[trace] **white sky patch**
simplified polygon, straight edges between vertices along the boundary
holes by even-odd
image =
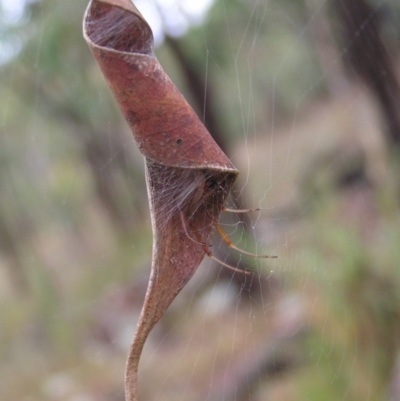
[[[17,55],[23,46],[23,40],[16,34],[7,34],[7,27],[17,25],[23,19],[24,15],[26,0],[0,0],[0,12],[1,10],[0,19],[0,66],[6,63],[16,55]]]
[[[4,19],[6,23],[12,24],[17,22],[22,18],[24,11],[24,9],[26,2],[25,0],[1,0],[1,7],[4,15]]]
[[[213,4],[214,0],[203,0],[199,1],[187,0],[183,0],[180,2],[183,11],[190,19],[192,23],[196,23],[197,24],[201,22],[206,14]]]
[[[173,36],[181,36],[186,32],[190,25],[196,25],[201,23],[215,0],[134,0],[133,2],[137,7],[152,28],[156,46],[162,42],[165,32]]]

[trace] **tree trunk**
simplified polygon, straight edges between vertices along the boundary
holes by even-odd
[[[350,67],[363,81],[369,88],[380,104],[386,123],[387,140],[390,146],[400,146],[400,86],[396,76],[395,57],[388,52],[381,38],[380,31],[380,23],[378,10],[374,9],[366,0],[332,0],[333,8],[338,18],[342,32],[340,40],[342,50]]]

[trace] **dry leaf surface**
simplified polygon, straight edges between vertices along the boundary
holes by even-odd
[[[153,233],[153,246],[151,275],[142,311],[128,358],[126,374],[126,396],[129,401],[136,400],[136,380],[139,358],[147,336],[175,297],[192,276],[205,255],[204,244],[208,244],[216,221],[238,173],[236,169],[218,146],[194,112],[163,70],[153,53],[153,36],[150,28],[134,5],[128,0],[91,0],[84,17],[84,36],[115,98],[131,129],[137,144],[145,158],[146,176]]]

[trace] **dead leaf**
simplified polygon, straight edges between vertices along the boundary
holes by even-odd
[[[150,28],[134,5],[128,0],[91,0],[84,16],[84,36],[132,131],[138,146],[145,158],[146,176],[153,233],[153,246],[151,275],[142,311],[128,357],[126,372],[126,400],[131,401],[137,400],[136,386],[138,363],[146,338],[172,301],[194,273],[206,253],[203,244],[208,244],[216,221],[232,186],[238,174],[237,170],[218,146],[194,112],[163,70],[153,53],[153,36]]]

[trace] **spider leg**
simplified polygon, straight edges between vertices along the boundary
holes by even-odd
[[[274,256],[266,255],[261,255],[248,252],[239,248],[234,245],[220,225],[215,220],[214,225],[215,227],[224,242],[230,247],[242,253],[247,255],[252,256],[259,258],[277,258],[277,256],[273,255]]]
[[[222,210],[223,211],[233,213],[246,213],[251,212],[260,211],[260,208],[248,209],[232,209],[227,207],[223,207]]]
[[[250,274],[252,274],[252,272],[241,269],[236,268],[226,263],[215,257],[207,247],[203,247],[204,250],[209,258],[213,260],[223,266],[227,268],[236,272],[249,275]]]
[[[187,237],[195,243],[196,243],[204,247],[207,247],[207,245],[202,242],[200,242],[197,240],[191,237],[187,230],[187,229],[183,213],[184,212],[180,211],[180,215],[182,226]],[[197,238],[200,239],[201,241],[201,238]]]
[[[195,237],[196,235],[197,240],[191,237],[188,232],[187,229],[184,218],[183,212],[181,211],[180,210],[180,215],[183,229],[188,238],[194,242],[202,246],[204,251],[208,257],[223,266],[231,270],[244,274],[252,274],[251,272],[236,268],[220,260],[213,255],[208,245],[204,244],[201,240],[200,233],[199,235],[198,231],[194,231]]]

